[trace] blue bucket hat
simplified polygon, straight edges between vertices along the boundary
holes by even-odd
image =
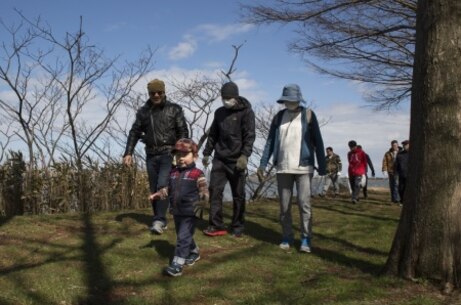
[[[277,103],[294,102],[299,102],[305,105],[305,101],[303,99],[300,87],[296,84],[288,84],[286,85],[285,85],[282,92],[282,96],[277,100]]]

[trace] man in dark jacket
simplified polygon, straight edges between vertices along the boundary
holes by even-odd
[[[403,150],[398,153],[396,159],[394,163],[394,172],[398,177],[398,189],[400,198],[402,203],[403,203],[404,195],[406,186],[406,182],[408,174],[408,168],[409,148],[410,144],[408,140],[406,140],[402,142],[403,148]]]
[[[222,86],[221,91],[222,100],[224,105],[216,110],[206,145],[203,154],[203,164],[207,168],[210,156],[214,150],[214,157],[212,161],[212,168],[210,178],[210,204],[209,227],[203,231],[208,236],[218,236],[227,234],[223,221],[223,193],[226,183],[229,182],[233,198],[233,213],[231,227],[231,233],[238,238],[243,233],[244,225],[245,199],[245,184],[247,163],[252,151],[255,138],[255,116],[250,103],[247,99],[239,95],[238,86],[233,82],[228,82]]]
[[[137,112],[135,121],[132,126],[128,138],[123,160],[124,164],[131,166],[132,162],[132,155],[138,141],[142,138],[145,143],[147,173],[148,171],[150,193],[154,193],[168,185],[168,180],[172,165],[173,157],[171,152],[175,144],[179,139],[188,137],[188,130],[183,111],[180,105],[172,103],[166,98],[165,91],[165,85],[163,81],[155,79],[147,84],[147,87],[150,98]],[[162,234],[167,225],[166,214],[168,207],[168,200],[153,200],[152,203],[154,215],[151,231],[158,234]]]

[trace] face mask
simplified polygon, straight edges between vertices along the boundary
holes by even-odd
[[[222,99],[223,104],[225,108],[230,108],[234,107],[237,103],[237,100],[235,98],[231,98],[229,99]]]
[[[297,109],[299,105],[299,102],[285,102],[285,106],[288,110],[292,110],[292,111]]]

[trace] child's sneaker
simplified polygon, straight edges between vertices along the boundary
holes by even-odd
[[[174,262],[172,262],[169,266],[165,268],[165,274],[176,277],[177,276],[181,276],[182,274],[183,265],[178,264]]]
[[[300,250],[302,252],[309,253],[311,252],[310,243],[310,239],[308,237],[304,237],[301,239],[301,243]]]
[[[209,226],[208,228],[203,231],[205,235],[213,237],[218,236],[222,236],[227,234],[228,233],[227,230],[214,227],[215,226]]]
[[[194,265],[196,261],[197,262],[201,258],[199,253],[190,253],[188,257],[185,260],[185,265],[190,266]]]

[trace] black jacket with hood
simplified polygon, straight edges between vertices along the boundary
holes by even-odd
[[[233,107],[229,109],[223,106],[219,108],[215,111],[214,119],[210,128],[210,132],[208,138],[203,154],[205,156],[209,156],[215,151],[214,157],[225,163],[235,163],[240,156],[243,155],[250,157],[255,139],[255,116],[250,103],[246,98],[239,96],[237,99],[237,104]]]
[[[146,145],[146,154],[158,154],[170,152],[178,140],[182,138],[188,138],[188,130],[183,111],[180,105],[172,103],[165,98],[160,105],[155,105],[149,100],[137,111],[136,118],[129,133],[124,156],[133,154],[134,149],[139,139],[143,138]]]

